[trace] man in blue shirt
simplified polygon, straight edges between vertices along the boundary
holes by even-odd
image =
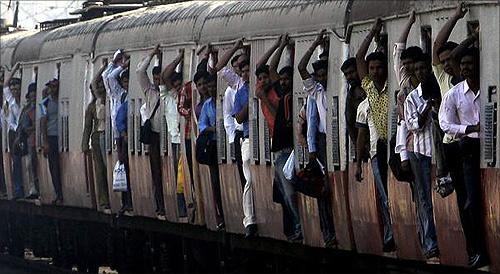
[[[250,161],[251,153],[250,149],[249,132],[248,110],[249,96],[249,65],[248,61],[244,61],[239,64],[239,67],[244,84],[239,88],[235,96],[233,111],[233,117],[235,117],[238,123],[243,124],[243,129],[244,135],[241,144],[241,149],[243,165],[243,170],[246,181],[243,192],[243,204],[244,218],[243,222],[246,232],[246,237],[248,238],[256,235],[257,229],[253,198],[253,191],[250,167]]]
[[[211,137],[212,143],[213,141],[216,148],[217,135],[216,132],[216,105],[217,83],[217,79],[216,77],[205,72],[196,72],[201,73],[206,80],[207,86],[207,91],[210,97],[203,103],[199,121],[199,129],[200,133],[205,132],[209,132]],[[222,204],[221,192],[220,185],[218,164],[209,165],[212,189],[215,200],[217,229],[221,229],[224,228],[224,216]]]

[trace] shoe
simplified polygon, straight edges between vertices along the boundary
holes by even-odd
[[[475,254],[469,258],[469,263],[468,263],[471,268],[476,269],[483,267],[489,264],[488,260],[487,259],[484,255],[479,254]]]
[[[303,236],[301,232],[297,233],[293,235],[287,237],[287,241],[291,243],[302,243],[303,241]]]
[[[251,238],[256,236],[257,234],[257,225],[255,224],[251,224],[245,227],[245,238]]]
[[[63,203],[63,199],[61,198],[57,198],[52,201],[52,205],[62,205]]]
[[[425,254],[426,259],[430,259],[432,258],[439,257],[440,255],[439,249],[435,248],[437,249],[434,249],[430,251]]]
[[[104,207],[103,209],[103,213],[109,215],[112,213],[110,208],[108,207]]]
[[[216,231],[224,231],[225,229],[225,224],[224,222],[220,222],[217,226],[216,224]]]
[[[157,213],[157,219],[162,221],[166,221],[166,218],[165,213]]]
[[[26,195],[25,199],[32,200],[39,199],[39,195],[37,194],[31,194],[27,196]]]
[[[337,248],[338,246],[338,242],[335,237],[331,239],[324,242],[324,247],[327,248]]]
[[[385,244],[384,244],[383,248],[383,252],[385,253],[394,252],[396,251],[396,247],[394,239],[391,239],[390,241]]]

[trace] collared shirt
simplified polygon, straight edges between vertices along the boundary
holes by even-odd
[[[439,112],[439,122],[443,131],[451,135],[455,138],[460,138],[466,136],[465,131],[467,127],[477,125],[480,121],[480,90],[476,95],[469,87],[467,81],[462,81],[451,89],[450,91],[446,93],[442,101]],[[474,132],[466,135],[469,137],[474,138],[479,138],[479,132]]]
[[[356,122],[356,126],[359,128],[365,128],[369,129],[370,141],[370,157],[372,158],[376,156],[377,152],[377,142],[379,138],[375,125],[372,112],[367,98],[362,101],[358,107]]]
[[[52,98],[49,94],[47,102],[46,100],[44,104],[46,110],[42,117],[46,117],[47,121],[47,136],[57,136],[59,135],[58,128],[58,102]]]
[[[206,128],[211,127],[215,127],[216,125],[216,104],[215,100],[211,97],[204,102],[201,112],[199,122],[199,133],[203,132]],[[216,139],[216,134],[213,134],[211,138]]]
[[[366,97],[366,96],[360,86],[350,86],[346,95],[346,105],[344,115],[345,113],[345,118],[348,131],[353,130],[356,137],[357,135],[357,129],[355,126],[357,113],[357,109],[359,105]],[[360,94],[355,94],[355,89],[358,89],[363,92]],[[351,141],[355,144],[356,140],[355,139]]]
[[[405,119],[408,130],[412,132],[413,142],[413,146],[411,150],[412,151],[432,158],[432,123],[431,112],[427,113],[427,119],[425,124],[421,128],[419,124],[419,120],[426,107],[428,102],[423,98],[421,84],[407,96],[404,107],[405,109]]]
[[[309,95],[313,97],[316,102],[318,112],[319,116],[319,121],[318,130],[322,133],[326,133],[326,123],[327,107],[327,103],[326,92],[323,86],[312,78],[307,78],[309,79],[303,80],[304,91]]]
[[[116,127],[118,131],[120,134],[125,133],[127,133],[128,127],[128,101],[124,101],[120,106],[117,112],[116,119]]]
[[[271,138],[273,137],[274,132],[275,118],[276,118],[271,112],[266,104],[261,100],[261,104],[260,102],[262,112],[268,125],[269,130]],[[278,94],[279,84],[280,83],[276,83],[272,85],[272,86],[267,92],[266,90],[266,95],[265,95],[272,106],[277,110],[278,106],[280,98]],[[256,87],[256,89],[260,89],[259,82]]]
[[[108,67],[112,69],[109,73],[106,74],[106,70],[103,74],[106,80],[104,81],[106,89],[110,102],[111,123],[114,136],[115,139],[119,137],[115,122],[117,113],[119,108],[121,104],[121,98],[123,94],[127,92],[120,84],[118,78],[120,74],[124,69],[123,67],[119,66],[114,66],[113,67],[111,63]]]
[[[242,125],[238,123],[232,115],[232,109],[233,111],[235,97],[237,90],[232,88],[231,86],[228,86],[225,92],[224,96],[223,107],[224,125],[229,141],[229,143],[233,143],[235,138],[235,131],[244,129]]]
[[[442,64],[437,64],[439,65],[434,65],[432,66],[434,74],[437,79],[438,83],[439,84],[442,97],[444,98],[444,96],[449,90],[453,88],[454,84],[452,82],[453,77],[444,71],[444,65]],[[447,144],[458,140],[451,135],[446,133],[445,134],[443,138],[443,143]]]
[[[362,81],[361,85],[366,93],[371,115],[377,132],[377,136],[382,139],[387,140],[388,132],[387,126],[388,122],[388,117],[389,103],[387,81],[385,83],[383,90],[379,92],[374,83],[367,75]],[[358,114],[359,112],[359,106],[358,108]]]
[[[307,143],[309,152],[317,152],[317,137],[319,122],[319,117],[318,108],[315,100],[310,94],[307,98],[306,113],[307,113],[306,117],[307,121]]]
[[[227,66],[226,66],[217,73],[227,82],[228,86],[229,86],[235,90],[239,90],[245,83],[241,77],[231,68]]]
[[[144,120],[150,119],[151,123],[151,128],[153,132],[160,133],[161,129],[161,116],[158,111],[152,116],[155,108],[160,99],[160,95],[159,91],[149,78],[146,71],[151,61],[152,56],[148,55],[138,64],[136,71],[140,88],[142,89],[145,98],[145,102],[144,117],[141,118]]]
[[[165,85],[159,85],[160,92],[160,96],[164,103],[164,115],[167,123],[167,127],[172,143],[176,144],[180,144],[180,139],[179,118],[179,114],[177,110],[177,102],[178,92],[174,90],[168,90]]]
[[[20,104],[17,103],[9,87],[7,86],[3,88],[4,101],[5,100],[8,106],[8,111],[7,120],[8,130],[16,131],[19,123],[19,119],[22,111]]]
[[[246,106],[248,106],[249,100],[249,85],[250,84],[246,83],[237,91],[235,98],[233,111],[232,113],[233,117],[238,113]],[[248,118],[243,124],[243,128],[244,136],[245,138],[249,137],[249,123]]]
[[[407,71],[406,67],[401,64],[401,54],[406,48],[406,43],[395,43],[393,52],[394,68],[395,73],[400,89],[397,95],[397,102],[398,124],[396,134],[396,143],[395,152],[400,154],[402,162],[409,158],[407,151],[411,151],[413,146],[413,139],[412,132],[407,129],[404,116],[405,114],[404,104],[409,93],[413,91],[416,87],[413,86],[411,79],[411,74]]]

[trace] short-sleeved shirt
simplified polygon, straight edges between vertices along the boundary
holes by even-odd
[[[264,116],[268,125],[270,133],[270,136],[273,137],[274,131],[275,117],[268,108],[266,104],[265,103],[261,101],[261,108]],[[271,88],[266,92],[266,95],[270,103],[276,108],[278,107],[279,101],[280,99],[278,91],[279,89],[279,85],[275,84],[273,84]],[[258,83],[256,89],[260,88]]]
[[[47,136],[58,136],[58,102],[53,99],[50,95],[47,100],[46,100],[44,104],[45,108],[45,112],[42,111],[42,115],[47,119]]]
[[[235,116],[246,106],[248,106],[249,98],[249,87],[248,83],[245,83],[237,92],[235,98],[233,110],[232,115]],[[249,122],[247,118],[247,121],[243,122],[243,127],[244,137],[247,138],[249,137]]]
[[[360,103],[358,107],[356,122],[356,126],[359,128],[365,128],[369,129],[370,135],[370,155],[372,159],[377,153],[377,142],[379,138],[375,126],[375,124],[370,106],[367,98]]]
[[[388,93],[387,80],[383,89],[383,90],[379,92],[374,83],[367,75],[362,81],[361,87],[365,90],[367,96],[366,100],[370,107],[370,111],[372,119],[376,128],[378,137],[387,140],[388,131],[387,127],[388,119],[389,104]]]
[[[118,131],[120,134],[125,133],[127,133],[128,125],[128,118],[127,120],[128,114],[128,101],[124,101],[120,106],[117,111],[116,118],[116,127]]]
[[[288,148],[293,148],[293,109],[293,102],[292,93],[290,93],[285,95],[280,99],[276,113],[276,116],[274,128],[274,135],[272,141],[272,146],[271,151],[276,152]]]
[[[215,127],[216,125],[216,104],[212,97],[209,97],[204,103],[201,112],[199,120],[199,129],[200,133],[204,131],[206,128],[211,127]],[[216,134],[212,134],[212,139],[216,140]]]

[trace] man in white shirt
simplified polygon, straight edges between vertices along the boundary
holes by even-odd
[[[469,257],[469,265],[474,268],[479,268],[488,264],[489,261],[485,246],[483,230],[481,189],[480,158],[480,90],[479,63],[479,50],[476,48],[467,48],[460,59],[460,68],[461,74],[466,80],[461,82],[452,88],[444,97],[440,108],[439,117],[440,125],[444,132],[460,140],[460,153],[463,165],[463,184],[453,181],[457,197],[457,201],[459,206],[463,230],[466,238],[467,250]]]
[[[326,42],[326,30],[322,30],[302,58],[298,65],[298,69],[303,82],[304,90],[316,103],[317,114],[319,119],[313,119],[313,121],[317,121],[315,126],[308,124],[308,143],[312,143],[316,141],[317,147],[311,145],[309,153],[311,160],[318,159],[325,168],[325,172],[328,177],[328,172],[326,152],[326,130],[327,98],[328,61],[324,60],[316,60],[313,64],[314,73],[311,75],[307,70],[307,66],[314,52],[318,46]],[[323,198],[317,198],[318,207],[320,218],[320,227],[323,235],[323,239],[325,247],[334,247],[337,243],[334,225],[330,187],[327,183],[325,187],[328,193]],[[315,134],[309,130],[316,130],[316,136]],[[312,120],[308,117],[308,123]],[[310,113],[314,113],[310,108]],[[312,140],[314,137],[316,140]]]
[[[7,104],[8,110],[7,121],[9,146],[11,161],[12,162],[11,177],[14,187],[14,199],[19,199],[24,198],[22,163],[22,155],[20,146],[15,144],[15,140],[17,135],[16,133],[18,126],[22,108],[20,99],[21,91],[21,79],[13,77],[19,68],[19,64],[16,64],[11,73],[6,75],[4,79],[3,98]]]
[[[415,74],[420,82],[417,88],[408,94],[404,103],[404,115],[406,127],[412,134],[412,147],[408,149],[408,154],[412,170],[414,175],[413,190],[416,207],[417,223],[417,229],[421,247],[426,258],[431,258],[436,257],[439,253],[435,225],[433,215],[432,192],[432,149],[433,145],[432,138],[432,121],[431,112],[434,107],[438,107],[440,97],[439,86],[435,78],[432,74],[431,64],[429,55],[422,54],[414,59]]]
[[[233,147],[239,175],[241,184],[244,185],[245,181],[242,164],[241,150],[241,146],[240,141],[243,137],[243,125],[238,123],[235,118],[231,115],[233,110],[235,97],[237,90],[235,87],[228,84],[224,95],[223,106],[224,125],[229,142]],[[239,68],[238,68],[240,61],[242,55],[235,55],[231,60],[231,65],[233,69],[236,74],[240,75]]]

